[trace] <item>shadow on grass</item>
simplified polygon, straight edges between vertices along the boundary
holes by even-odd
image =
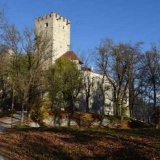
[[[113,129],[112,132],[115,132],[117,134],[121,134],[134,136],[137,137],[135,136],[148,137],[152,137],[150,138],[155,137],[160,138],[160,129]]]
[[[149,139],[156,134],[160,138],[158,135],[160,131],[152,130],[122,130],[112,129],[104,130],[88,129],[66,128],[54,127],[56,128],[30,128],[12,129],[7,132],[5,136],[5,140],[1,137],[0,149],[3,148],[6,155],[8,153],[11,158],[12,152],[18,156],[22,156],[18,158],[24,160],[28,158],[31,160],[33,159],[50,160],[54,159],[59,160],[70,160],[74,159],[91,160],[120,160],[118,159],[127,160],[148,160],[155,157],[153,156],[160,151],[158,148],[154,147],[154,144],[150,145],[143,141],[139,141],[138,139],[133,139],[124,136],[133,136],[137,137],[141,136],[145,136]],[[12,139],[17,137],[14,141],[12,143]],[[160,154],[156,156],[160,159]],[[10,141],[9,145],[5,145]],[[12,146],[12,145],[14,145],[14,150]]]
[[[129,147],[127,148],[118,149],[117,151],[113,151],[111,154],[101,155],[96,155],[95,160],[149,160],[151,159],[146,156],[141,154],[142,153],[138,151],[133,148]]]
[[[6,160],[22,160],[20,159],[27,160],[33,160],[37,159],[42,160],[72,160],[73,158],[69,155],[67,151],[63,146],[59,144],[53,143],[53,141],[50,141],[49,137],[44,138],[43,134],[31,134],[33,133],[26,134],[21,132],[20,131],[18,135],[18,131],[16,132],[15,133],[12,129],[12,132],[5,133],[7,134],[0,135],[0,142],[1,140],[0,146],[0,150],[3,156],[7,157]]]

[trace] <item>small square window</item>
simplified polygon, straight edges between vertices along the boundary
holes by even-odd
[[[48,27],[48,23],[45,23],[45,27]]]

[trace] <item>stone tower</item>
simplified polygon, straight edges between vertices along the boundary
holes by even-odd
[[[38,18],[36,18],[35,23],[36,31],[43,33],[45,33],[51,42],[50,49],[52,56],[52,60],[49,62],[53,64],[55,60],[61,56],[65,53],[70,50],[70,21],[67,19],[59,15],[52,12],[53,13],[47,14],[49,15],[42,16]]]

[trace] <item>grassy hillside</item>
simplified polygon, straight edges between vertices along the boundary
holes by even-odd
[[[138,129],[134,130],[128,129],[88,129],[80,128],[82,129],[72,128],[37,128],[15,129],[9,130],[3,134],[0,134],[0,154],[10,159],[19,160],[67,160],[77,159],[86,160],[121,160],[143,160],[160,159],[160,130],[146,129]]]

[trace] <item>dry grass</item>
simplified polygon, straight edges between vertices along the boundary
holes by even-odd
[[[128,130],[116,129],[86,129],[52,128],[38,128],[40,129],[32,128],[24,129],[18,129],[10,130],[4,134],[0,134],[0,154],[8,158],[16,160],[66,160],[79,159],[86,160],[121,160],[119,159],[126,160],[156,160],[160,159],[160,130],[134,130],[126,129]]]

